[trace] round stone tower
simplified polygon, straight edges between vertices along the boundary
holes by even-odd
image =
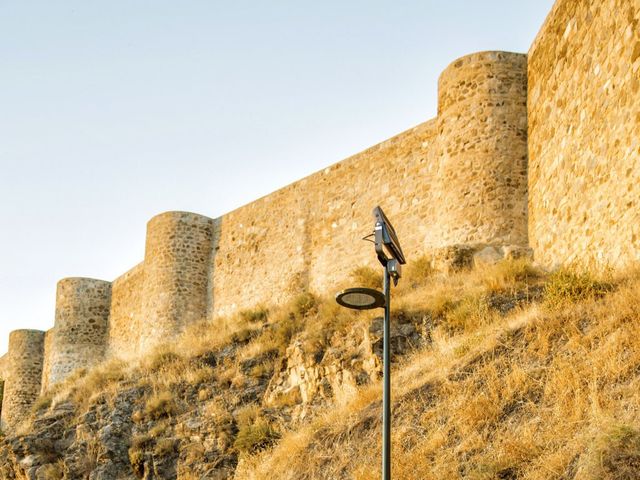
[[[36,330],[17,330],[10,333],[9,342],[7,377],[5,384],[1,418],[1,424],[3,428],[14,426],[26,417],[35,401],[40,394],[41,388],[44,348],[44,332]]]
[[[432,231],[432,247],[441,247],[456,244],[506,244],[527,245],[527,58],[524,54],[490,51],[472,54],[456,60],[445,69],[439,79],[437,169],[436,182],[433,186],[434,202],[439,205],[440,213]]]
[[[213,219],[197,214],[185,212],[166,212],[152,218],[147,225],[142,299],[143,304],[142,311],[141,352],[161,342],[176,336],[189,324],[206,318],[208,307],[208,290],[213,231]]]
[[[111,293],[111,283],[103,280],[73,277],[60,280],[57,285],[55,321],[54,328],[47,335],[45,358],[45,369],[43,377],[43,391],[68,377],[74,371],[81,368],[88,368],[103,360],[106,352]]]

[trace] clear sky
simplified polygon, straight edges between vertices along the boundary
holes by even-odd
[[[146,220],[165,210],[186,210],[216,217],[435,116],[438,74],[457,57],[480,50],[527,51],[554,1],[550,0],[290,0],[258,1],[181,0],[37,1],[0,1],[0,354],[5,351],[9,331],[20,328],[48,329],[53,325],[56,281],[66,276],[84,276],[112,280],[143,259]]]

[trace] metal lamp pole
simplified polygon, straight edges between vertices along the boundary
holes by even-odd
[[[382,480],[391,480],[391,409],[390,356],[390,296],[391,280],[388,266],[384,266],[384,294],[385,298],[383,330],[383,435],[382,458]]]

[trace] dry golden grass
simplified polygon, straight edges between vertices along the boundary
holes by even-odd
[[[61,460],[57,462],[43,466],[40,471],[40,475],[48,480],[62,480],[64,477],[64,466]]]
[[[640,479],[640,341],[640,276],[632,274],[613,291],[609,286],[605,292],[590,287],[597,281],[580,279],[584,294],[515,310],[507,317],[491,317],[473,324],[473,328],[455,332],[439,331],[430,347],[394,369],[394,408],[393,463],[394,478],[403,479]],[[275,448],[248,458],[236,475],[236,480],[285,479],[375,479],[379,477],[380,425],[380,394],[378,386],[361,389],[359,397],[343,408],[336,409],[301,430],[287,434]],[[464,290],[470,296],[522,287],[522,268],[504,267],[488,280],[474,274],[465,277],[466,289],[457,283],[463,281],[464,273],[442,281],[450,288]],[[432,306],[440,293],[421,292]],[[403,300],[418,307],[418,291]],[[540,281],[540,274],[533,272],[532,280]]]
[[[393,457],[394,478],[401,480],[426,479],[640,479],[640,270],[597,279],[585,272],[563,270],[547,276],[524,261],[504,262],[491,267],[444,276],[433,273],[426,258],[407,266],[401,285],[394,290],[392,311],[428,323],[429,342],[423,349],[398,360],[393,372],[394,412]],[[156,427],[134,440],[129,453],[133,467],[139,469],[153,445],[155,453],[175,452],[176,444],[169,439],[160,444],[171,417],[193,407],[218,426],[223,443],[243,454],[236,480],[286,479],[297,480],[378,479],[380,442],[380,384],[363,386],[347,405],[332,408],[296,431],[283,432],[257,403],[243,406],[234,398],[232,411],[225,398],[211,389],[212,383],[231,392],[267,379],[293,339],[303,343],[307,352],[322,351],[336,338],[344,337],[352,326],[369,321],[374,314],[340,309],[333,300],[302,293],[289,304],[268,310],[262,307],[211,323],[204,322],[188,329],[176,344],[161,347],[136,363],[109,362],[89,372],[79,372],[55,390],[54,401],[65,398],[83,406],[100,394],[109,398],[126,384],[145,386],[145,397],[133,417],[138,424],[157,419]],[[187,405],[173,394],[183,385],[194,385],[200,405]],[[232,347],[234,353],[212,361],[212,353]],[[357,273],[376,283],[375,272],[362,270]],[[294,393],[279,408],[300,402]],[[200,450],[193,445],[188,455],[197,456]]]
[[[172,392],[168,391],[163,391],[153,395],[147,399],[143,412],[148,419],[157,420],[176,415],[179,411],[179,406]]]
[[[358,267],[351,272],[350,279],[354,286],[378,289],[382,289],[383,279],[382,269],[378,268],[374,269],[374,268],[366,266]]]

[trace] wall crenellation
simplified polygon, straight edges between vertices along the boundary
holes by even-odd
[[[489,248],[503,256],[533,251],[537,262],[546,267],[573,262],[599,266],[622,266],[640,260],[640,99],[640,6],[631,0],[594,1],[558,0],[527,55],[494,51],[474,53],[453,61],[441,74],[438,84],[438,116],[364,151],[216,219],[188,212],[167,212],[153,217],[147,225],[144,261],[111,282],[82,278],[65,278],[57,284],[55,326],[47,332],[20,330],[11,333],[8,354],[0,358],[0,384],[6,384],[1,416],[3,426],[12,427],[24,417],[39,394],[45,392],[79,368],[88,368],[109,357],[132,358],[178,335],[187,325],[261,305],[279,305],[303,290],[325,295],[347,278],[355,266],[376,264],[369,244],[359,240],[372,229],[371,209],[379,203],[394,222],[409,260],[429,253],[444,264],[460,262],[459,253]]]

